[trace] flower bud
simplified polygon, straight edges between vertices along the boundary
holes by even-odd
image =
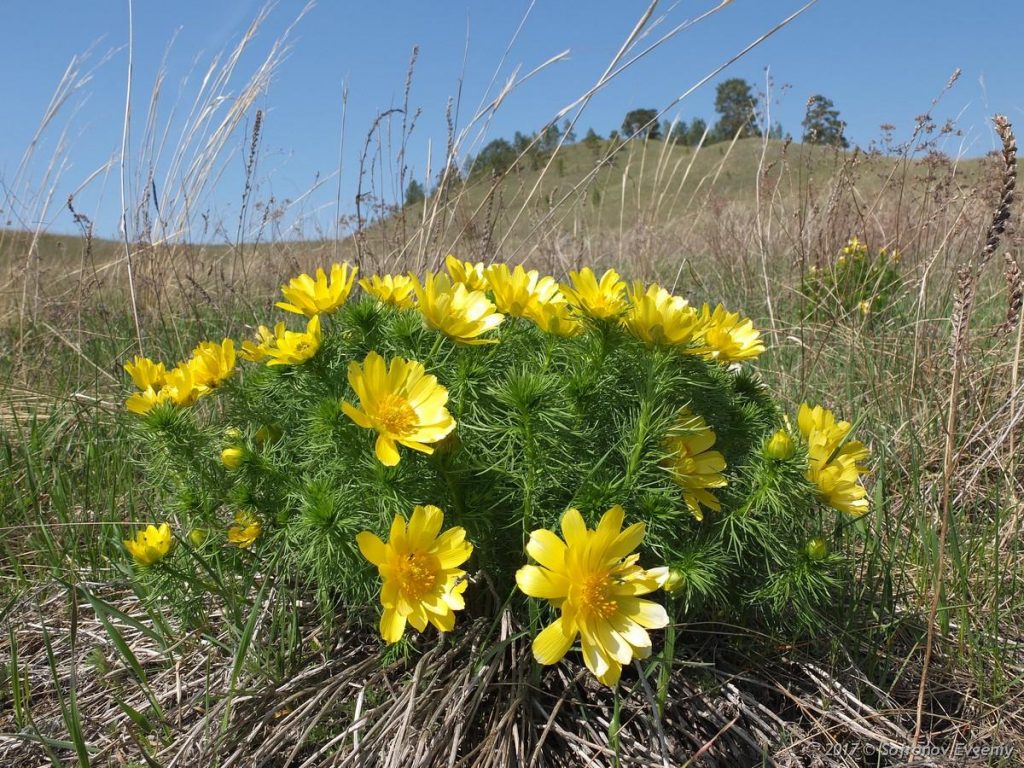
[[[243,437],[242,431],[235,427],[229,427],[224,430],[224,436],[226,440],[233,442],[240,441]]]
[[[277,442],[282,437],[282,429],[278,426],[273,424],[261,426],[255,433],[253,438],[255,443],[261,447],[269,443]]]
[[[666,593],[673,594],[679,591],[684,587],[686,578],[684,573],[679,569],[675,567],[670,567],[669,571],[662,588]]]
[[[819,561],[825,558],[828,554],[829,550],[827,542],[822,538],[816,537],[808,540],[805,545],[805,551],[810,560]]]
[[[194,548],[200,548],[206,541],[208,539],[209,533],[206,529],[198,528],[190,530],[189,539]]]
[[[793,441],[789,434],[786,430],[780,429],[774,433],[768,442],[765,448],[765,454],[768,458],[778,460],[787,460],[793,456],[794,452],[794,446]]]
[[[243,462],[245,455],[243,449],[236,447],[227,447],[222,450],[220,456],[221,463],[229,470],[237,470]]]

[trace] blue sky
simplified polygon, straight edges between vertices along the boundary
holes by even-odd
[[[596,81],[648,3],[633,0],[574,2],[562,0],[460,0],[368,3],[321,0],[292,30],[290,51],[256,105],[266,113],[254,200],[301,200],[288,209],[287,223],[331,231],[338,185],[342,87],[347,84],[345,149],[340,158],[341,210],[351,213],[360,149],[377,112],[400,105],[411,48],[420,46],[410,103],[422,111],[406,157],[411,173],[422,178],[432,139],[435,169],[445,141],[445,105],[462,84],[460,123],[519,66],[522,74],[566,49],[569,55],[515,91],[497,113],[475,148],[492,138],[537,129]],[[772,117],[797,136],[807,96],[820,92],[834,99],[853,142],[866,146],[879,138],[881,123],[896,125],[895,137],[906,138],[958,66],[963,76],[935,109],[937,119],[955,118],[964,136],[948,138],[944,147],[950,154],[980,155],[996,146],[986,120],[997,110],[1024,126],[1024,63],[1015,54],[1019,35],[1014,24],[1000,23],[979,6],[953,0],[823,0],[671,110],[668,117],[713,119],[714,84],[727,77],[744,77],[762,90],[767,67],[774,81]],[[116,235],[120,208],[118,167],[93,175],[120,151],[127,65],[128,1],[8,0],[1,15],[5,32],[0,67],[5,74],[4,106],[0,111],[0,203],[6,224],[74,231],[64,200],[75,190],[77,209],[94,220],[98,235]],[[166,55],[166,79],[157,124],[167,128],[171,147],[210,58],[236,43],[264,3],[247,0],[179,0],[173,3],[136,0],[134,11],[134,102],[129,178],[137,177],[148,99],[158,70]],[[790,0],[735,0],[717,14],[673,38],[622,75],[593,99],[577,125],[580,136],[591,125],[604,136],[634,107],[663,108],[724,61],[804,4]],[[247,139],[242,129],[230,139],[223,172],[197,205],[231,230],[240,206]],[[24,174],[17,171],[56,86],[72,58],[92,49],[85,65],[91,79],[63,106],[44,134]],[[305,0],[279,0],[237,69],[229,91],[239,86],[303,9]],[[716,4],[697,1],[659,4],[648,41]],[[174,186],[166,174],[167,150],[156,170],[159,185]],[[55,167],[50,163],[62,133],[66,144]],[[525,22],[507,56],[505,50],[524,17]]]

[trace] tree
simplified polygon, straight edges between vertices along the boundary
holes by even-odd
[[[716,140],[730,140],[737,134],[742,138],[758,135],[753,119],[757,101],[748,82],[740,78],[732,78],[719,83],[716,90],[715,109],[720,117],[714,131]]]
[[[839,111],[835,109],[832,101],[820,94],[810,96],[808,100],[805,115],[802,124],[804,130],[803,139],[804,143],[834,146],[845,149],[849,147],[849,141],[844,137],[845,123],[839,119]]]
[[[594,155],[598,154],[601,150],[602,144],[602,140],[599,134],[596,133],[592,127],[589,128],[582,141],[583,145],[587,147]]]
[[[689,133],[689,127],[685,121],[678,120],[672,123],[667,123],[664,132],[665,140],[675,144],[684,146],[688,145]]]
[[[622,132],[625,137],[635,136],[646,139],[657,139],[661,137],[660,126],[656,109],[634,109],[627,113],[622,124]]]
[[[567,118],[563,123],[561,132],[565,139],[564,144],[572,144],[576,142],[577,138],[576,134],[572,127],[572,125]]]
[[[707,129],[707,122],[700,118],[695,118],[690,124],[686,138],[685,144],[688,146],[697,146],[702,140]]]
[[[410,206],[425,200],[425,193],[422,185],[415,179],[411,179],[405,191],[405,205]]]
[[[473,166],[473,174],[503,174],[514,166],[517,156],[515,149],[506,139],[498,138],[487,144],[478,155]]]

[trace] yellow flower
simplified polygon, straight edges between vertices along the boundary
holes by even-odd
[[[829,549],[828,544],[823,538],[816,537],[808,540],[805,544],[805,552],[810,559],[815,561],[819,561],[825,558],[828,554]]]
[[[571,307],[563,298],[539,305],[529,316],[543,331],[557,336],[568,337],[580,333],[583,329],[583,325],[573,313]]]
[[[238,447],[226,447],[221,451],[220,458],[222,464],[229,470],[236,470],[242,465],[245,455],[243,449]]]
[[[774,433],[765,446],[765,455],[769,458],[777,460],[788,460],[794,455],[794,445],[792,439],[787,430],[781,429]]]
[[[483,263],[463,262],[451,254],[446,257],[446,266],[449,274],[454,282],[465,284],[470,291],[486,291],[488,287],[487,280],[485,276]]]
[[[711,450],[717,438],[701,416],[694,414],[687,408],[682,408],[676,424],[665,440],[665,448],[669,453],[666,464],[675,482],[682,487],[684,500],[691,513],[698,521],[703,520],[702,505],[714,511],[721,511],[720,501],[707,489],[723,487],[728,483],[722,473],[727,465],[721,452]]]
[[[149,524],[145,529],[138,531],[133,539],[127,539],[123,541],[125,547],[140,566],[151,566],[166,556],[172,547],[173,541],[169,524],[165,522],[158,527]]]
[[[428,444],[440,441],[454,429],[456,423],[445,407],[448,397],[448,390],[439,384],[435,376],[426,374],[424,366],[418,362],[395,357],[387,368],[383,359],[377,352],[370,352],[361,366],[353,360],[348,366],[348,380],[359,400],[359,409],[344,401],[341,409],[360,427],[376,430],[379,434],[375,449],[378,459],[387,466],[396,466],[400,458],[396,443],[427,454],[433,453],[433,448]]]
[[[448,275],[428,273],[422,284],[417,276],[412,278],[417,304],[427,326],[444,334],[456,342],[469,345],[477,345],[497,343],[497,339],[479,338],[483,334],[494,329],[503,322],[504,316],[496,311],[494,305],[482,290],[468,290],[466,283],[452,282]]]
[[[321,326],[318,314],[308,320],[306,332],[288,331],[283,322],[277,323],[272,333],[266,326],[260,326],[258,330],[259,344],[254,344],[248,341],[243,342],[241,356],[256,363],[267,359],[267,366],[301,364],[314,356],[319,349],[321,342]]]
[[[859,481],[860,476],[868,470],[860,463],[868,458],[869,450],[861,441],[846,439],[853,426],[847,421],[836,421],[834,414],[821,406],[811,407],[805,403],[800,406],[798,417],[798,426],[807,444],[808,454],[807,479],[817,486],[821,500],[838,510],[857,517],[867,512],[869,507],[866,491]]]
[[[187,365],[182,364],[166,374],[164,384],[155,390],[152,386],[141,392],[129,396],[126,401],[126,408],[131,412],[142,415],[147,413],[156,406],[163,403],[169,403],[179,407],[186,407],[192,405],[201,396],[206,394],[210,391],[208,387],[196,382],[192,369]]]
[[[138,389],[144,391],[150,388],[158,391],[164,383],[166,375],[165,366],[163,362],[155,362],[146,357],[136,356],[132,362],[124,365],[124,369],[130,376]]]
[[[347,263],[343,265],[335,264],[331,267],[330,281],[322,268],[317,268],[315,280],[305,273],[291,280],[288,285],[282,286],[281,290],[286,300],[275,305],[287,311],[312,317],[320,313],[332,314],[343,305],[351,291],[358,269],[351,267]]]
[[[706,348],[705,357],[726,363],[754,358],[765,350],[759,331],[754,328],[750,318],[741,318],[740,313],[728,313],[720,303],[712,312],[708,304],[704,304],[699,317],[700,329],[698,333]]]
[[[375,275],[368,278],[359,279],[359,284],[366,293],[374,297],[384,304],[388,304],[400,308],[408,308],[413,306],[413,278],[406,275],[389,275],[379,276]]]
[[[388,543],[366,530],[355,537],[360,550],[367,560],[377,567],[383,583],[379,597],[383,608],[380,624],[381,637],[389,644],[397,642],[403,635],[407,622],[421,633],[429,622],[442,632],[450,631],[454,627],[455,611],[465,608],[463,594],[467,586],[466,572],[457,568],[470,557],[474,547],[465,540],[465,530],[461,527],[451,528],[439,535],[443,524],[443,512],[434,505],[416,506],[407,525],[404,517],[398,515],[392,522]]]
[[[561,285],[561,289],[570,303],[591,317],[598,319],[610,319],[619,317],[624,313],[627,307],[626,293],[627,287],[614,269],[608,269],[598,281],[594,273],[588,266],[578,272],[572,271],[569,274],[571,285]]]
[[[861,300],[858,305],[858,307],[863,317],[867,317],[871,311],[871,300]]]
[[[516,572],[518,588],[529,596],[548,600],[561,615],[537,635],[532,644],[534,656],[539,663],[550,666],[563,658],[579,636],[582,640],[583,658],[588,669],[604,684],[614,687],[620,676],[622,667],[636,658],[647,658],[651,652],[651,640],[646,630],[666,627],[669,618],[661,605],[638,597],[660,588],[669,575],[666,567],[645,570],[637,564],[640,555],[632,553],[644,538],[645,524],[636,523],[621,531],[625,511],[615,505],[604,514],[595,530],[589,530],[577,509],[569,509],[561,519],[562,538],[550,530],[540,529],[532,531],[526,550],[539,565],[525,565]]]
[[[696,341],[696,334],[699,329],[697,312],[683,298],[673,295],[657,284],[652,284],[645,290],[641,282],[636,281],[629,293],[630,307],[623,320],[623,324],[630,333],[650,346],[658,345],[673,346],[688,345]]]
[[[541,277],[537,270],[526,271],[521,264],[510,270],[506,264],[496,264],[488,267],[484,271],[488,284],[494,295],[495,303],[499,311],[513,316],[531,318],[538,310],[539,306],[550,302],[561,296],[557,282],[550,276]]]
[[[228,529],[227,535],[228,541],[242,549],[249,549],[262,533],[262,525],[258,518],[248,511],[240,511],[234,515],[234,523]]]
[[[186,364],[193,373],[193,377],[197,385],[215,387],[231,376],[235,368],[236,357],[233,339],[225,338],[220,344],[213,342],[202,342],[193,350],[192,357]]]

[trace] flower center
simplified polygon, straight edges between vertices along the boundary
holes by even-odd
[[[404,435],[411,432],[417,421],[416,413],[409,403],[404,397],[394,394],[387,394],[379,401],[377,409],[377,419],[386,432],[397,435]]]
[[[398,582],[402,591],[408,596],[414,599],[419,599],[424,595],[432,591],[438,582],[438,565],[435,558],[427,554],[419,553],[409,553],[399,564]]]
[[[618,611],[618,604],[611,591],[612,583],[610,578],[605,574],[596,574],[586,577],[580,587],[579,598],[582,610],[604,619],[608,619]]]

